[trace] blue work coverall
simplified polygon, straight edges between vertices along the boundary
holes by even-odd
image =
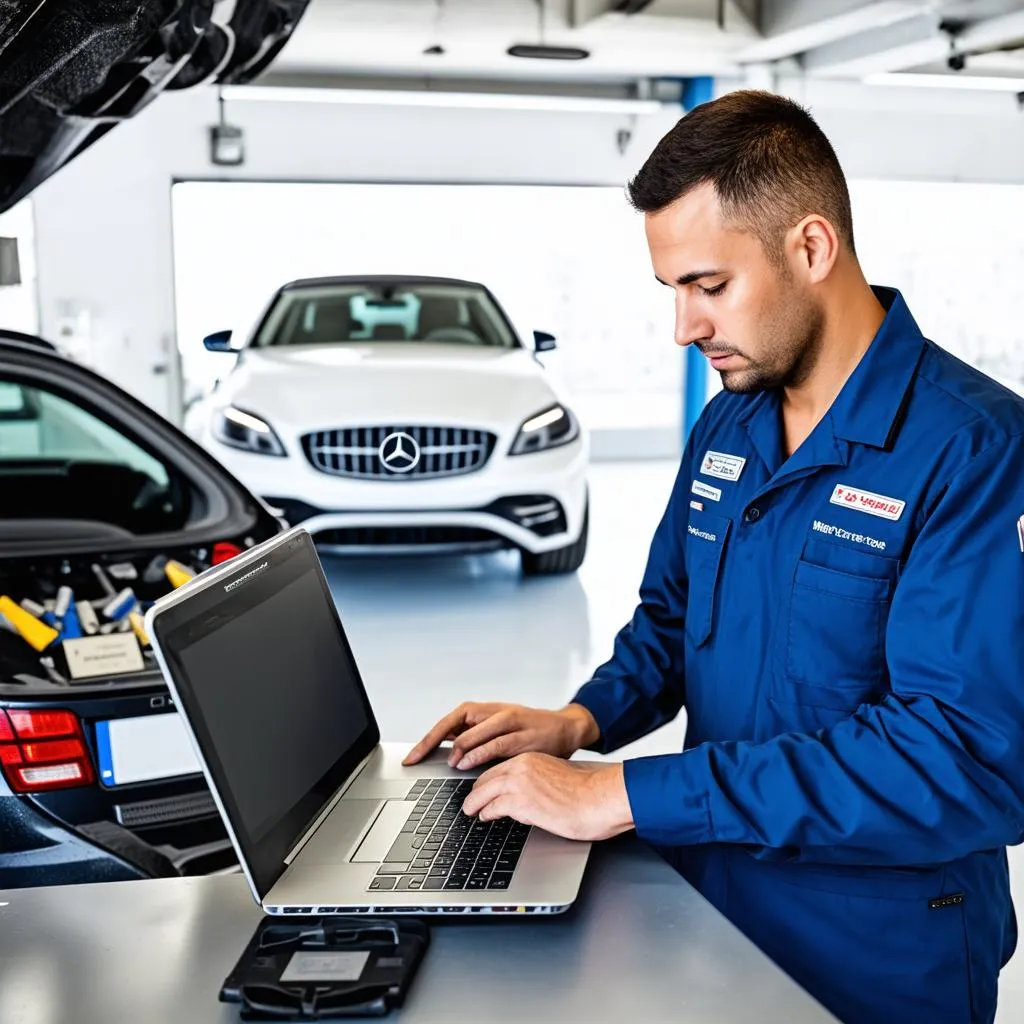
[[[796,453],[786,459],[778,392],[716,395],[694,428],[664,517],[655,535],[635,616],[616,638],[613,656],[573,698],[591,711],[602,731],[597,750],[611,751],[688,712],[684,752],[625,761],[625,781],[638,835],[664,851],[701,893],[845,1024],[963,1024],[994,1019],[998,970],[1012,955],[1017,938],[1004,848],[1024,839],[1024,401],[924,338],[899,292],[878,288],[887,318],[834,404]]]

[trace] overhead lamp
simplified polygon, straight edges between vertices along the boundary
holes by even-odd
[[[922,88],[933,88],[978,91],[1002,91],[1016,93],[1024,92],[1024,81],[1023,77],[941,73],[886,72],[865,76],[863,80],[864,84],[871,85]]]
[[[533,43],[521,43],[510,46],[505,53],[512,57],[527,59],[566,61],[576,61],[588,58],[591,52],[578,46],[550,45],[546,42],[546,9],[544,0],[537,0],[538,20],[538,41]]]
[[[590,56],[590,51],[579,47],[561,46],[554,46],[542,44],[515,44],[506,51],[509,56],[520,58],[566,61],[584,60]]]
[[[584,96],[471,92],[448,92],[420,90],[359,89],[270,86],[224,86],[224,94],[234,101],[341,104],[348,105],[453,108],[494,110],[515,110],[637,115],[654,114],[674,107],[657,100]]]

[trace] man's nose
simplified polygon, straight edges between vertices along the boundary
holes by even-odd
[[[713,326],[687,302],[685,298],[678,298],[676,304],[675,343],[681,347],[685,347],[704,340],[713,336],[714,330]]]

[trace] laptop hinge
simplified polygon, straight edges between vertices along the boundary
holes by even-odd
[[[303,847],[312,837],[342,798],[379,747],[378,743],[366,758],[362,760],[339,788],[319,815],[284,859],[284,864],[289,867]]]

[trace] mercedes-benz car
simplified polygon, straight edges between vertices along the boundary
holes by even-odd
[[[425,277],[338,277],[293,281],[278,290],[246,341],[235,346],[230,330],[207,336],[205,348],[236,357],[211,393],[190,407],[184,428],[290,524],[303,524],[321,548],[347,553],[485,551],[503,548],[519,549],[526,575],[573,572],[584,560],[588,534],[587,434],[536,354],[555,347],[553,336],[536,331],[532,347],[526,347],[495,297],[484,285],[470,281]]]

